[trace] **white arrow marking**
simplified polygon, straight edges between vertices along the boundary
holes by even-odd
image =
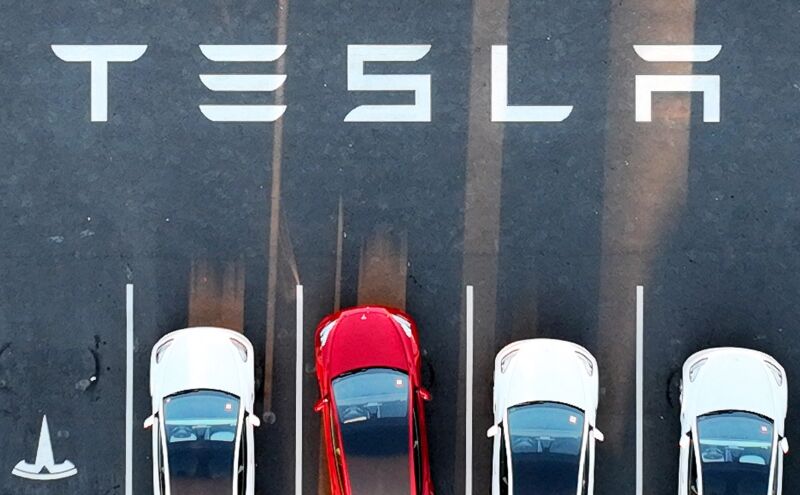
[[[41,481],[62,479],[73,476],[77,474],[77,470],[73,463],[67,460],[61,463],[55,464],[47,419],[45,414],[42,423],[35,462],[32,464],[22,460],[18,463],[12,471],[12,474],[23,478]]]

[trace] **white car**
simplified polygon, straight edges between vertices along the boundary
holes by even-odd
[[[221,328],[197,327],[171,332],[159,340],[152,350],[150,368],[150,388],[153,414],[145,421],[145,428],[152,428],[153,477],[154,495],[214,495],[223,494],[254,495],[254,443],[253,428],[261,423],[253,413],[254,391],[254,356],[252,344],[242,334]]]
[[[783,455],[788,452],[788,442],[784,436],[784,424],[787,411],[787,380],[783,367],[769,355],[756,351],[737,348],[717,348],[701,351],[691,356],[683,365],[681,387],[681,429],[679,472],[679,495],[753,494],[762,495],[780,495],[782,486]]]
[[[494,439],[492,490],[493,495],[547,494],[552,495],[592,495],[594,482],[595,442],[603,440],[603,435],[595,426],[599,390],[598,369],[595,358],[583,347],[565,341],[546,339],[532,339],[512,343],[499,352],[495,360],[494,383],[494,424],[487,432],[487,436]]]

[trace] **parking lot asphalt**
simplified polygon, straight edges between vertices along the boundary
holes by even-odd
[[[475,287],[475,327],[473,493],[490,492],[491,369],[495,352],[514,339],[556,337],[584,344],[599,360],[601,390],[598,423],[607,440],[598,447],[596,494],[635,494],[635,287],[645,286],[643,492],[656,495],[676,493],[679,426],[673,375],[687,356],[703,347],[737,345],[769,352],[786,367],[789,385],[788,439],[792,442],[800,414],[796,390],[800,288],[799,144],[800,140],[800,9],[795,2],[656,0],[569,2],[446,1],[255,2],[79,2],[52,4],[0,1],[0,364],[0,494],[125,494],[126,283],[135,284],[133,488],[136,495],[151,492],[150,437],[141,424],[149,414],[149,350],[164,333],[190,325],[219,324],[243,331],[256,348],[256,411],[264,420],[257,434],[257,494],[288,493],[295,488],[295,285],[304,286],[303,493],[324,494],[312,342],[315,323],[339,307],[380,301],[405,307],[420,327],[427,380],[434,399],[427,410],[432,471],[437,494],[465,492],[464,295],[467,284]],[[347,91],[347,44],[431,44],[431,51],[417,62],[367,64],[367,72],[431,74],[432,121],[412,123],[345,123],[344,116],[357,105],[409,103],[410,94]],[[217,123],[204,118],[197,105],[273,103],[274,94],[211,93],[197,75],[212,73],[275,73],[277,68],[289,75],[280,97],[288,107],[278,123]],[[634,77],[651,73],[718,74],[721,78],[721,123],[703,122],[702,96],[657,95],[651,123],[634,120]],[[110,63],[108,122],[90,122],[88,64],[66,63],[54,56],[50,44],[147,44],[147,52],[134,63]],[[573,105],[571,116],[559,123],[493,123],[490,119],[490,45],[508,44],[509,104]],[[78,475],[55,481],[34,481],[10,474],[17,461],[34,459],[43,415],[47,416],[55,459],[74,462]],[[203,57],[198,44],[266,44],[283,42],[289,46],[281,63],[215,63]],[[633,44],[722,44],[722,53],[710,62],[654,64],[638,59]],[[800,466],[793,455],[786,458],[784,493],[800,491]]]

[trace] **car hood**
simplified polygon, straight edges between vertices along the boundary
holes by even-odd
[[[781,425],[786,411],[785,385],[785,372],[779,368],[784,375],[782,382],[783,386],[779,385],[774,375],[767,366],[766,361],[773,362],[772,358],[759,352],[742,349],[727,349],[722,351],[699,353],[688,360],[684,372],[685,394],[684,401],[686,413],[695,417],[714,412],[733,410],[747,411],[767,417]],[[689,368],[702,359],[708,359],[697,372],[694,382],[688,380]]]
[[[251,411],[253,398],[253,347],[246,338],[237,332],[219,328],[201,327],[181,330],[166,335],[154,346],[151,358],[151,393],[155,411],[166,396],[190,390],[205,389],[217,390],[236,395]],[[232,339],[242,344],[247,351],[245,361]],[[157,360],[157,352],[164,344],[168,345]]]
[[[586,412],[587,418],[593,421],[596,412],[598,391],[597,365],[590,353],[580,346],[567,342],[548,339],[532,339],[511,344],[502,350],[497,356],[495,370],[495,402],[499,415],[507,408],[524,403],[544,401],[565,403],[576,407]],[[575,352],[579,352],[589,358],[593,366],[592,376],[588,373],[587,367]],[[515,351],[516,353],[509,363],[504,373],[501,369],[502,358]]]
[[[325,343],[320,344],[324,363],[331,378],[356,370],[379,367],[395,369],[409,373],[413,372],[415,360],[418,350],[411,334],[405,334],[401,327],[388,310],[381,307],[359,307],[345,311],[335,320]]]

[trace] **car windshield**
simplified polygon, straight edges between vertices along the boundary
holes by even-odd
[[[579,409],[559,403],[537,403],[511,407],[508,412],[508,423],[511,451],[513,490],[513,495],[573,495],[577,493],[584,424],[584,413]]]
[[[240,402],[237,397],[222,392],[202,390],[167,397],[164,401],[164,415],[165,439],[168,458],[170,487],[172,495],[219,495],[232,493],[234,464],[235,441],[237,432]]]
[[[712,414],[699,417],[697,421],[703,490],[703,495],[767,495],[769,491],[769,481],[773,442],[773,423],[764,417],[752,413],[732,411]]]
[[[368,369],[333,379],[333,393],[342,439],[345,461],[350,482],[351,493],[355,495],[394,494],[410,494],[409,413],[409,389],[408,376],[403,373],[386,369]]]

